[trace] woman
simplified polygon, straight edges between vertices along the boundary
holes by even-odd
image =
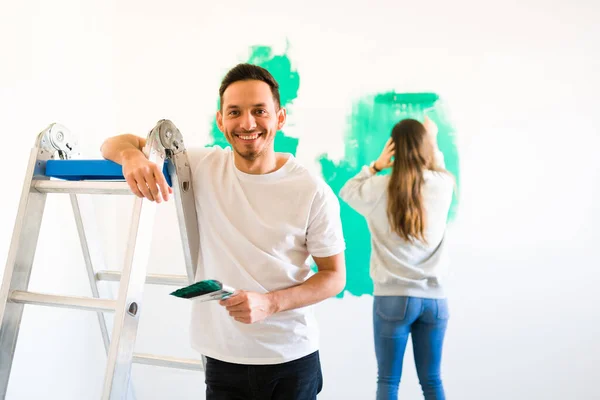
[[[396,124],[379,158],[348,181],[340,191],[340,197],[359,213],[365,217],[371,234],[370,274],[374,284],[374,299],[373,314],[375,349],[378,367],[377,400],[396,399],[402,371],[403,358],[408,338],[411,333],[418,378],[426,400],[445,399],[440,370],[443,342],[449,315],[442,279],[446,264],[444,256],[443,242],[454,185],[453,177],[444,169],[443,156],[437,145],[437,127],[427,116],[423,124],[413,119],[405,119]],[[387,168],[393,168],[390,175],[376,175]]]

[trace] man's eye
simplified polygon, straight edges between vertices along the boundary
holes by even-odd
[[[256,113],[262,115],[266,113],[266,110],[262,109],[258,109],[260,110],[256,110]]]
[[[230,111],[228,115],[233,116],[237,115],[238,113],[238,111]]]

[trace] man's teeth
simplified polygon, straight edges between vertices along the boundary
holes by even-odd
[[[259,134],[255,134],[251,135],[238,135],[241,139],[246,140],[253,140],[257,138],[258,138]]]

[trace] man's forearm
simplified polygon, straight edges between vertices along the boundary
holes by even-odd
[[[106,159],[122,165],[125,160],[131,157],[142,156],[141,148],[143,147],[142,138],[129,134],[125,134],[106,139],[100,148],[102,156]]]
[[[274,313],[303,307],[317,303],[341,293],[345,285],[345,271],[326,271],[318,272],[302,284],[289,288],[271,292],[267,294],[270,297]]]

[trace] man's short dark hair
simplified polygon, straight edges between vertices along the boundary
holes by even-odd
[[[222,110],[223,102],[223,95],[226,89],[232,84],[238,81],[253,80],[258,80],[267,83],[271,89],[276,109],[279,109],[280,105],[280,99],[279,86],[277,82],[268,70],[256,65],[245,63],[237,65],[228,72],[223,79],[219,88],[220,102],[220,107]]]

